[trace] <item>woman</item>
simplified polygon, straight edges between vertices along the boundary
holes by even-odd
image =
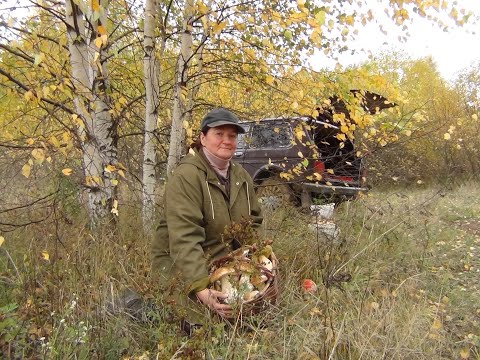
[[[195,145],[183,159],[168,179],[165,191],[165,205],[164,212],[153,247],[153,267],[167,284],[178,279],[184,287],[177,298],[180,304],[184,304],[191,308],[193,303],[188,300],[202,304],[223,318],[232,317],[232,307],[221,302],[227,295],[208,288],[208,267],[210,262],[227,254],[241,245],[223,237],[225,229],[234,222],[249,220],[258,228],[262,221],[260,205],[254,192],[252,179],[242,167],[231,160],[237,147],[237,134],[246,132],[239,123],[237,116],[224,108],[217,108],[207,114],[201,123],[201,133]],[[199,317],[195,316],[190,322],[200,322]]]

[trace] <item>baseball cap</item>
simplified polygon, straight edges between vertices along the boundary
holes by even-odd
[[[239,124],[239,118],[234,114],[228,110],[223,108],[216,108],[207,113],[202,121],[201,126],[202,131],[207,127],[212,128],[224,125],[233,125],[237,127],[238,133],[245,133],[245,129]]]

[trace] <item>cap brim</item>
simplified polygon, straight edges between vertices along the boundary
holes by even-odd
[[[245,133],[245,129],[240,125],[236,123],[229,121],[224,120],[220,120],[211,123],[207,125],[207,127],[212,128],[221,126],[226,125],[231,125],[237,127],[238,131],[238,133]]]

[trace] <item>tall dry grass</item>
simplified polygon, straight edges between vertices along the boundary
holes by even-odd
[[[0,251],[0,349],[4,358],[87,359],[184,359],[428,359],[479,358],[480,310],[478,303],[480,292],[478,284],[480,224],[480,192],[474,182],[450,190],[418,187],[375,193],[353,202],[342,203],[335,211],[335,221],[340,230],[339,238],[333,239],[311,228],[312,215],[289,207],[266,215],[264,236],[274,240],[274,248],[281,266],[281,295],[277,304],[260,315],[230,323],[213,321],[190,338],[180,336],[177,318],[149,273],[149,239],[142,236],[139,209],[126,205],[120,213],[120,230],[118,234],[93,235],[88,229],[84,216],[80,212],[74,219],[62,215],[60,211],[47,222],[32,225],[3,235],[5,239]],[[154,304],[147,317],[139,320],[126,313],[111,313],[111,303],[128,288],[133,289]],[[304,294],[301,281],[306,278],[313,279],[320,287],[316,294]]]

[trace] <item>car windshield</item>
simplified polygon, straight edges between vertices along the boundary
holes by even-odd
[[[277,123],[269,123],[255,124],[253,127],[250,139],[248,139],[251,148],[270,148],[287,147],[291,146],[292,138],[292,132],[290,127],[288,123],[284,122],[279,122]]]

